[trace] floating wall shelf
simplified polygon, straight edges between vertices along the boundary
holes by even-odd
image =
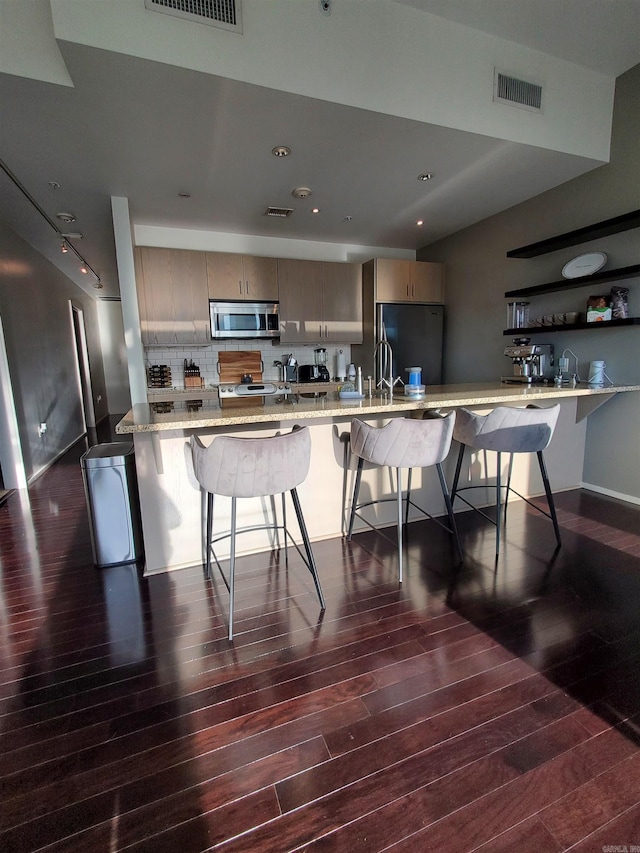
[[[599,284],[604,282],[624,279],[640,275],[640,263],[616,269],[605,270],[586,276],[570,279],[563,279],[559,281],[512,290],[505,293],[506,298],[512,297],[529,296],[588,286],[592,284]]]
[[[598,322],[581,322],[569,324],[540,326],[508,329],[503,331],[503,335],[517,337],[528,337],[531,335],[542,334],[550,332],[567,332],[586,329],[591,330],[610,328],[618,328],[626,326],[640,325],[640,318],[636,317]]]
[[[531,244],[511,250],[506,253],[508,258],[530,258],[545,254],[582,243],[634,228],[640,227],[640,209],[625,214],[605,220],[601,222]]]

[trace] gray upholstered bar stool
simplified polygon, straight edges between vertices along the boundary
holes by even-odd
[[[453,534],[461,561],[463,556],[449,494],[441,465],[450,449],[456,412],[452,412],[443,417],[422,420],[401,418],[392,420],[381,429],[356,419],[351,422],[351,451],[358,459],[348,530],[348,540],[352,538],[353,526],[356,516],[373,529],[378,529],[359,513],[364,507],[393,500],[397,502],[397,532],[399,571],[399,583],[403,582],[403,553],[402,530],[403,523],[402,468],[409,468],[409,477],[404,518],[406,524],[410,505],[428,517],[434,518],[410,500],[411,468],[436,467],[444,499],[450,527],[443,525],[437,519],[433,520]],[[365,463],[375,466],[388,466],[396,469],[396,497],[358,503],[362,472]]]
[[[458,409],[453,437],[460,445],[451,494],[452,503],[458,497],[496,526],[496,559],[499,555],[501,529],[501,453],[510,453],[505,500],[505,521],[509,493],[512,492],[552,520],[558,546],[562,546],[554,502],[543,454],[553,435],[560,409],[560,404],[546,408],[531,406],[525,408],[497,407],[487,415],[480,415],[463,408]],[[458,487],[460,473],[466,446],[474,450],[489,450],[497,452],[496,497],[496,517],[495,521],[460,495],[463,490],[487,487],[481,484]],[[514,453],[536,453],[548,504],[548,513],[511,488],[511,477]]]
[[[313,555],[296,488],[307,476],[310,460],[311,442],[309,429],[295,426],[291,432],[266,438],[215,437],[209,446],[205,447],[195,435],[190,440],[194,471],[198,482],[207,495],[206,530],[206,575],[211,580],[211,556],[215,560],[230,595],[229,628],[229,640],[233,640],[233,616],[234,606],[236,533],[265,529],[284,532],[285,555],[288,537],[295,547],[312,575],[322,611],[325,604]],[[280,526],[274,516],[273,523],[236,529],[236,499],[272,496],[282,494],[283,522]],[[213,523],[214,495],[231,497],[231,530],[213,538]],[[303,541],[306,557],[302,552],[287,528],[285,497],[286,491],[290,492]],[[229,576],[227,580],[212,545],[225,538],[230,538],[230,555]]]

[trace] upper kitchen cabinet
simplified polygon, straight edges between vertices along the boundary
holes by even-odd
[[[399,302],[444,303],[444,268],[442,264],[425,262],[380,258],[375,258],[373,262],[374,272],[375,302]]]
[[[207,252],[206,259],[209,298],[219,300],[278,301],[277,259],[268,257],[259,257],[228,253]]]
[[[323,266],[321,262],[289,259],[278,259],[278,284],[279,288],[281,343],[312,343],[321,341],[322,321],[322,306]]]
[[[142,343],[146,345],[203,345],[210,342],[206,258],[204,252],[146,247],[138,247],[135,251],[136,280],[140,318]]]
[[[324,342],[349,343],[363,343],[362,314],[362,268],[360,264],[335,262],[323,262],[323,287],[322,291],[323,303],[322,314],[324,335],[320,340]]]
[[[357,264],[278,259],[278,274],[280,306],[281,343],[357,343],[362,341],[361,267]]]

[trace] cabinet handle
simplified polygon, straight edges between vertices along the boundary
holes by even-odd
[[[245,281],[246,295],[249,295],[250,290],[249,285],[249,281]]]
[[[328,326],[329,325],[325,324],[325,338],[329,339],[328,338]]]
[[[322,326],[320,323],[319,328],[319,338],[322,339]]]
[[[243,281],[239,280],[239,295],[242,296],[242,282]]]
[[[407,299],[409,296],[409,284],[407,284],[406,287],[406,291]]]

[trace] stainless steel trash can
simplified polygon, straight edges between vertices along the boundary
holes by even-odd
[[[81,464],[90,523],[94,562],[96,566],[111,566],[137,561],[143,556],[143,542],[135,463],[134,447],[132,442],[114,442],[95,445],[82,455]]]

